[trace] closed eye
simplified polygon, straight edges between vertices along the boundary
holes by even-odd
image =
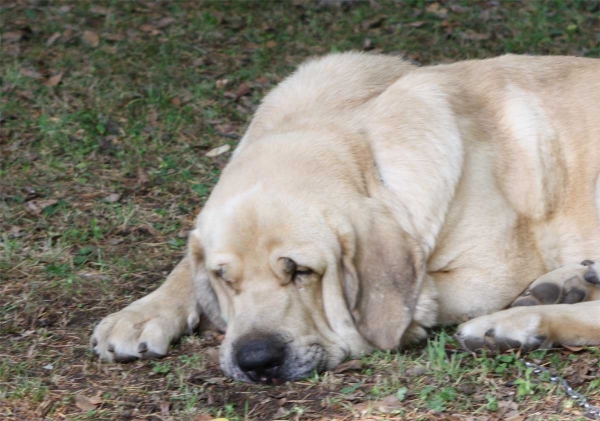
[[[292,275],[292,280],[295,281],[302,278],[303,277],[310,275],[314,272],[313,271],[309,269],[298,269],[294,271]]]

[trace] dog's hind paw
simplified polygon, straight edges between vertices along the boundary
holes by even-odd
[[[546,274],[540,277],[533,282],[522,295],[517,298],[510,306],[513,307],[558,304],[572,304],[595,299],[595,295],[600,295],[600,281],[598,273],[600,272],[600,264],[594,262],[590,260],[586,260],[579,264],[575,264],[567,265]]]
[[[486,316],[476,318],[459,326],[458,332],[455,336],[463,348],[476,352],[484,350],[493,353],[504,352],[510,349],[520,349],[527,352],[540,348],[550,348],[552,344],[543,322],[543,315],[528,311],[520,311],[530,309],[524,308],[515,308],[506,310]]]

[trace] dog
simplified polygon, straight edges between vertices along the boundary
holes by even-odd
[[[265,97],[189,234],[187,253],[160,288],[101,321],[94,329],[90,347],[105,361],[120,362],[165,356],[172,341],[194,330],[203,317],[226,334],[220,350],[220,365],[227,375],[239,381],[277,384],[333,368],[347,358],[377,350],[396,349],[425,338],[431,326],[460,324],[456,335],[466,349],[503,351],[510,348],[537,349],[561,344],[599,346],[600,342],[600,60],[565,57],[506,56],[418,68],[397,57],[350,52],[310,60]]]

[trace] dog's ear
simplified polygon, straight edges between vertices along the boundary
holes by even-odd
[[[210,281],[209,275],[206,269],[204,251],[200,240],[196,232],[192,231],[189,236],[188,241],[188,251],[191,264],[192,273],[196,297],[203,313],[216,328],[223,332],[226,330],[226,323],[221,314],[221,310],[217,296],[213,287]]]
[[[383,210],[366,213],[350,235],[341,236],[342,249],[343,279],[347,304],[361,335],[379,349],[394,349],[400,346],[402,336],[412,319],[423,277],[424,267],[420,253],[415,241],[406,235],[394,219]]]

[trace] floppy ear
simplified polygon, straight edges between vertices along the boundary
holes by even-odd
[[[394,219],[384,210],[366,212],[354,229],[354,233],[342,236],[343,267],[344,285],[347,303],[361,335],[379,349],[394,349],[399,347],[403,333],[409,325],[413,316],[424,273],[424,267],[418,245],[400,227]]]
[[[192,231],[189,236],[188,245],[188,251],[190,259],[193,279],[196,297],[203,313],[216,328],[223,332],[226,330],[226,323],[221,315],[221,311],[217,296],[210,281],[208,272],[206,269],[204,261],[205,261],[204,250],[196,233]]]

